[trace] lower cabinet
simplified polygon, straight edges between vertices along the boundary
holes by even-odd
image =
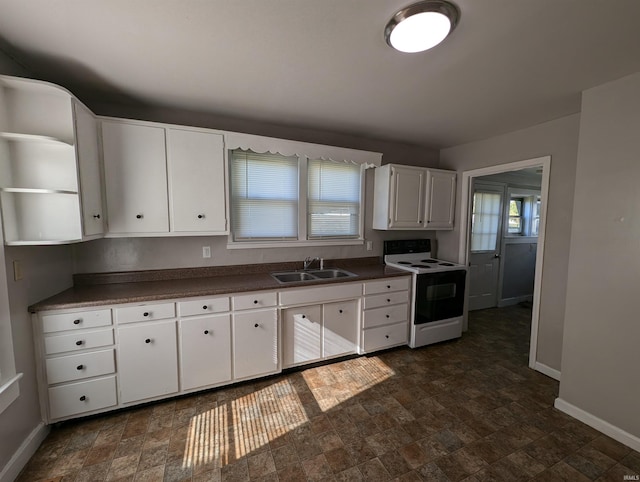
[[[296,308],[282,309],[283,350],[283,365],[286,367],[318,360],[322,358],[322,309],[321,305],[313,305]]]
[[[252,311],[233,314],[233,379],[242,379],[275,373],[279,372],[278,353],[278,318],[276,308]]]
[[[180,370],[181,390],[190,390],[220,384],[231,380],[232,376],[231,369],[231,316],[227,314],[184,319],[179,321],[180,347]]]
[[[153,398],[178,392],[178,374],[176,321],[169,321],[142,323],[138,325],[118,327],[118,374],[120,389],[120,398],[122,403],[126,403]]]
[[[348,301],[324,304],[323,323],[323,357],[327,358],[349,354],[357,353],[358,349],[359,317],[359,304],[358,300],[350,300]]]

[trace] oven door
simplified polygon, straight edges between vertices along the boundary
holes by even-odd
[[[440,272],[416,275],[415,312],[414,324],[424,324],[456,317],[463,315],[466,270],[452,270]]]

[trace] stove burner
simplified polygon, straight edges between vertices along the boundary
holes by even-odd
[[[431,267],[431,266],[423,264],[413,264],[410,266],[418,268],[426,268],[430,269]]]
[[[421,262],[425,263],[429,263],[433,264],[434,263],[438,263],[438,261],[433,259],[424,259],[426,260],[421,260]]]
[[[444,262],[439,265],[443,266],[454,266],[454,264],[446,262]]]
[[[407,261],[398,261],[398,264],[409,265],[413,264],[412,263]]]

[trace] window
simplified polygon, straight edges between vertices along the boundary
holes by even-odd
[[[238,247],[244,242],[247,246],[273,242],[293,243],[326,242],[342,240],[362,240],[361,202],[363,169],[357,164],[267,153],[259,154],[248,150],[236,149],[230,151],[231,245]]]
[[[540,197],[538,197],[534,203],[533,201],[532,211],[531,236],[539,236],[540,212],[540,206],[541,204]]]
[[[501,201],[502,195],[498,193],[483,192],[477,191],[473,195],[472,218],[471,245],[471,251],[475,252],[482,251],[491,251],[496,249],[501,215]]]
[[[361,176],[360,167],[356,165],[326,160],[309,160],[308,165],[308,239],[329,238],[358,238],[360,233],[360,210]]]
[[[509,206],[508,233],[511,234],[523,234],[523,211],[524,199],[520,198],[515,199],[511,198]]]

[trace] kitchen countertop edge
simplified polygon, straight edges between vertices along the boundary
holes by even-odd
[[[350,283],[395,276],[409,276],[409,272],[390,267],[382,264],[358,266],[346,266],[344,268],[358,276],[346,279],[328,279],[287,283],[283,284],[276,281],[268,272],[247,274],[219,275],[217,276],[155,281],[147,281],[79,286],[74,286],[60,293],[29,306],[28,310],[32,313],[93,307],[189,298],[247,292],[309,287],[339,283]]]

